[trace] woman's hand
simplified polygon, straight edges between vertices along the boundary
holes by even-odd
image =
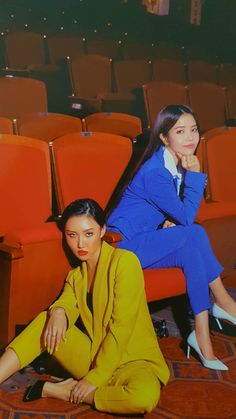
[[[164,220],[166,221],[164,222],[162,228],[167,228],[176,226],[176,224],[175,223],[168,220]]]
[[[46,347],[48,352],[51,354],[58,349],[61,339],[65,340],[65,338],[67,327],[67,318],[65,312],[66,311],[62,308],[58,307],[53,309],[49,313],[49,317],[43,337],[44,339],[44,344]]]
[[[70,398],[70,402],[73,403],[80,403],[85,402],[91,404],[93,403],[94,395],[94,393],[97,387],[93,384],[83,378],[79,381],[77,383],[73,388],[71,391]]]
[[[196,172],[200,172],[200,164],[197,156],[195,155],[183,155],[179,153],[177,153],[178,156],[180,160],[182,167],[186,170]]]

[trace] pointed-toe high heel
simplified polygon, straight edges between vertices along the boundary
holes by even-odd
[[[214,303],[212,307],[212,314],[216,321],[220,330],[222,330],[223,329],[219,319],[226,320],[227,320],[233,324],[236,325],[236,317],[234,317],[221,308],[215,303]]]
[[[28,387],[23,397],[23,402],[28,402],[36,400],[41,398],[42,397],[42,393],[43,387],[46,381],[42,380],[37,380],[33,385]]]
[[[188,337],[187,340],[188,345],[187,350],[187,358],[189,358],[191,348],[197,353],[204,367],[215,370],[220,370],[224,371],[228,370],[228,368],[224,363],[217,359],[211,360],[209,360],[205,359],[199,347],[196,337],[195,331],[193,330]]]

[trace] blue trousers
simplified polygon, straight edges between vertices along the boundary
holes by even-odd
[[[194,315],[210,308],[209,283],[216,279],[221,273],[223,268],[215,256],[212,249],[207,235],[204,229],[200,225],[194,224],[190,226],[177,226],[138,234],[130,240],[123,240],[118,247],[133,251],[138,256],[143,268],[153,269],[158,268],[171,268],[176,267],[182,269],[186,279],[187,292]]]

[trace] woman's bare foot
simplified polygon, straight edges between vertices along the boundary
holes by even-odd
[[[67,401],[71,400],[70,399],[70,394],[71,390],[75,385],[78,382],[72,378],[70,378],[57,383],[47,382],[46,381],[43,387],[42,396],[43,398],[47,397],[51,397],[56,398]]]
[[[85,403],[90,405],[94,405],[94,396],[96,389],[95,390],[91,392],[86,396],[83,399],[83,403]]]

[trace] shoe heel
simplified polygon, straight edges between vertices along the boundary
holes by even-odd
[[[219,319],[215,317],[216,322],[220,330],[223,330],[223,328],[221,324]]]
[[[191,348],[189,344],[187,347],[187,351],[186,356],[188,360],[190,358],[190,354]]]

